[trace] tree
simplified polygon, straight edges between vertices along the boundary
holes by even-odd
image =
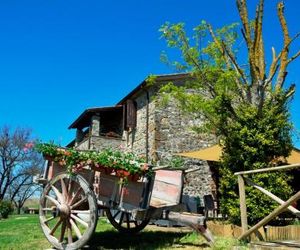
[[[178,61],[171,61],[164,52],[162,59],[180,71],[187,71],[191,73],[191,78],[185,86],[175,86],[171,83],[161,88],[163,100],[167,101],[171,97],[175,97],[182,109],[193,114],[197,117],[202,117],[205,123],[198,131],[209,131],[218,137],[223,147],[223,152],[221,166],[221,208],[235,223],[239,223],[239,207],[237,181],[232,173],[239,171],[266,167],[274,165],[282,157],[287,157],[292,149],[291,132],[292,125],[289,120],[289,114],[288,105],[295,91],[295,85],[291,84],[286,87],[287,66],[300,55],[300,50],[290,57],[291,46],[293,42],[300,34],[290,37],[284,13],[284,3],[280,2],[277,6],[277,14],[281,25],[283,40],[283,46],[278,54],[272,47],[272,60],[268,65],[265,56],[263,33],[263,23],[264,1],[260,0],[257,6],[255,20],[249,20],[246,0],[236,0],[237,5],[242,25],[242,36],[245,42],[245,50],[247,54],[247,61],[245,65],[237,59],[238,48],[236,42],[239,38],[236,30],[237,24],[233,24],[216,30],[209,24],[204,21],[194,29],[193,39],[188,38],[184,29],[184,23],[174,24],[166,23],[161,27],[162,37],[166,40],[169,47],[179,49],[182,58]],[[247,205],[250,216],[250,223],[254,223],[269,212],[275,206],[270,199],[263,196],[253,189],[247,189],[251,201],[247,199]],[[283,173],[275,174],[262,174],[255,177],[256,182],[265,186],[272,192],[279,195],[284,199],[291,193],[288,183],[290,177]]]
[[[31,132],[27,129],[18,128],[13,132],[6,126],[0,129],[0,200],[9,199],[14,203],[19,213],[25,201],[37,190],[37,186],[33,182],[33,177],[41,172],[41,157],[36,152],[32,150],[33,143],[31,141]]]

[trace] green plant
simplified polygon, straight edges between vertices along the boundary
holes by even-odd
[[[185,161],[181,158],[183,157],[176,156],[171,157],[168,161],[167,161],[163,164],[165,164],[173,169],[182,169],[184,165]]]
[[[212,250],[233,250],[231,249],[245,250],[249,249],[246,244],[242,242],[237,240],[238,239],[223,237],[217,237],[214,244],[212,248]]]
[[[129,175],[136,175],[134,174],[143,175],[147,175],[151,174],[151,170],[148,164],[146,164],[144,158],[136,155],[132,153],[128,153],[118,150],[106,149],[100,152],[92,151],[79,151],[72,148],[63,148],[51,143],[37,143],[35,147],[37,151],[43,154],[45,158],[50,157],[57,162],[62,166],[67,166],[68,172],[71,174],[75,173],[81,170],[84,166],[89,166],[95,169],[109,169],[115,171],[122,170],[124,176]]]
[[[14,209],[13,204],[9,201],[5,200],[1,200],[3,201],[0,201],[0,213],[1,217],[5,219],[9,217],[7,216],[12,213]]]
[[[234,121],[228,122],[224,121],[222,127],[223,131],[227,133],[227,137],[223,142],[224,149],[222,159],[222,168],[220,168],[221,180],[220,179],[221,205],[222,213],[227,214],[233,223],[238,224],[240,223],[239,217],[240,213],[239,208],[239,198],[238,193],[237,178],[234,174],[234,172],[270,167],[278,164],[278,160],[280,156],[287,157],[292,147],[291,139],[289,135],[291,126],[288,120],[288,113],[285,106],[280,101],[278,104],[270,103],[262,108],[262,116],[258,115],[254,107],[244,105],[240,107],[238,116],[240,117]],[[289,182],[292,177],[283,172],[270,173],[258,174],[249,176],[253,181],[284,200],[288,199],[292,192]],[[268,197],[257,190],[247,186],[246,189],[247,200],[246,200],[249,224],[254,224],[273,210],[277,205]],[[223,113],[227,111],[222,110]]]

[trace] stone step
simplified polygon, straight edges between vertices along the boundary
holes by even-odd
[[[280,241],[268,242],[251,242],[249,246],[250,249],[253,250],[273,250],[271,249],[278,250],[285,250],[300,249],[300,241],[288,240],[284,241]]]

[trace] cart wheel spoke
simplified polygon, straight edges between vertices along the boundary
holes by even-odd
[[[74,214],[90,214],[91,211],[89,210],[71,210],[71,213]]]
[[[58,199],[60,203],[63,203],[64,201],[63,195],[61,194],[57,188],[53,185],[51,185],[51,188],[54,192]]]
[[[88,228],[88,223],[84,221],[78,217],[73,214],[71,214],[71,217],[78,222],[87,228]]]
[[[69,244],[73,243],[72,232],[72,230],[71,225],[69,221],[67,221],[67,225],[68,239],[68,244]]]
[[[60,235],[59,242],[63,242],[66,229],[66,221],[63,221],[62,224],[61,231]]]
[[[52,230],[51,230],[49,234],[52,235],[53,235],[59,226],[62,222],[61,218],[55,225]]]
[[[67,199],[67,190],[63,177],[61,180],[62,194],[63,197],[65,202]]]
[[[67,195],[67,204],[69,204],[71,198],[71,194],[73,186],[73,182],[71,178],[69,178],[68,186],[67,190],[68,194]]]
[[[71,204],[71,208],[70,206],[71,210],[79,206],[87,200],[87,197],[85,197],[83,198],[74,204],[72,206]]]
[[[119,225],[122,225],[124,217],[124,212],[121,212],[121,215],[119,221]]]
[[[127,212],[126,215],[127,228],[130,228],[130,220],[129,215]]]
[[[53,216],[49,218],[45,220],[44,219],[44,223],[47,223],[56,218],[56,217]]]
[[[121,211],[119,210],[113,215],[113,219],[114,219],[119,215]]]
[[[78,187],[78,188],[75,193],[74,195],[69,202],[68,205],[72,205],[74,202],[78,197],[81,192],[81,187]]]
[[[45,196],[45,197],[55,204],[57,206],[61,205],[60,204],[59,201],[58,201],[54,198],[48,195]]]
[[[82,235],[79,229],[75,223],[71,218],[70,221],[71,226],[75,232],[76,235],[79,240],[82,236]]]

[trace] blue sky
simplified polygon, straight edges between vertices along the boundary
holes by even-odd
[[[201,0],[150,0],[105,1],[53,0],[1,0],[0,8],[0,126],[9,125],[14,128],[18,126],[32,128],[34,135],[45,141],[53,140],[63,145],[73,139],[75,133],[67,128],[87,107],[114,105],[150,74],[159,74],[172,73],[172,70],[161,63],[159,58],[162,50],[167,49],[164,41],[160,39],[159,28],[164,22],[185,22],[189,31],[203,20],[207,20],[216,28],[239,20],[234,0],[205,1]],[[280,29],[276,14],[276,1],[266,0],[265,25],[264,33],[267,52],[273,45],[279,52],[281,41]],[[295,97],[291,105],[292,119],[296,128],[300,128],[299,108],[300,104],[299,74],[300,58],[289,69],[289,75],[287,83],[292,82],[298,86]],[[286,0],[286,13],[291,35],[300,31],[299,0]],[[254,0],[249,1],[250,11],[254,12]],[[300,48],[299,39],[294,46],[293,52]],[[295,139],[295,145],[300,148],[300,141]]]

